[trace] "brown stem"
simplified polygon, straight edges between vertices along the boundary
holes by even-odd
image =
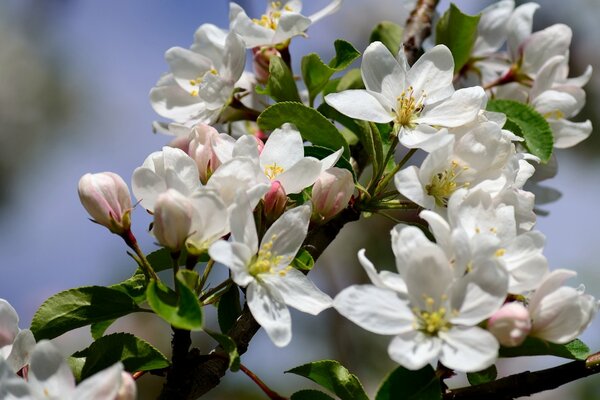
[[[432,17],[439,0],[418,0],[406,23],[404,34],[405,39],[404,44],[404,49],[409,65],[413,65],[423,52],[422,47],[423,42],[431,33]]]
[[[271,389],[256,375],[250,370],[242,364],[240,364],[240,368],[251,380],[255,382],[264,393],[272,400],[288,400],[287,398],[283,397]]]
[[[479,385],[449,390],[443,396],[443,400],[473,400],[477,399],[496,400],[504,400],[527,396],[544,391],[556,388],[564,384],[595,374],[600,373],[600,364],[586,363],[586,361],[574,361],[555,367],[533,372],[528,371]],[[598,357],[599,352],[587,358]]]

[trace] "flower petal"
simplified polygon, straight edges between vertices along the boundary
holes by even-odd
[[[484,107],[487,100],[484,90],[479,86],[469,88],[461,89],[455,92],[448,98],[443,101],[437,103],[426,105],[423,111],[417,120],[418,124],[437,125],[447,127],[458,127],[474,120]]]
[[[291,318],[290,313],[280,294],[275,289],[271,289],[253,280],[248,286],[246,293],[247,302],[250,310],[255,319],[265,330],[269,337],[277,347],[285,347],[291,340],[292,335],[291,328]]]
[[[413,330],[397,336],[393,338],[388,347],[388,353],[391,359],[397,362],[406,368],[412,370],[418,370],[434,360],[439,354],[442,348],[442,342],[438,337],[425,335],[421,332]]]
[[[413,87],[414,94],[420,97],[423,91],[427,96],[427,102],[436,102],[451,95],[454,90],[453,84],[454,62],[452,54],[448,48],[444,45],[437,45],[421,56],[410,69],[407,74],[407,84]]]
[[[489,332],[478,327],[453,327],[447,332],[440,332],[439,336],[443,341],[440,358],[440,360],[446,367],[464,372],[473,372],[480,371],[495,363],[498,356],[499,345],[495,337]]]
[[[241,243],[233,242],[228,242],[224,240],[220,240],[213,243],[210,247],[208,251],[211,258],[229,268],[232,273],[232,278],[238,286],[245,287],[255,279],[248,272],[248,266],[254,253],[252,253],[248,247]]]
[[[324,293],[316,287],[314,283],[307,278],[303,273],[295,269],[291,269],[286,271],[282,271],[282,275],[278,274],[266,274],[260,277],[265,283],[277,289],[287,305],[309,314],[316,315],[322,311],[332,306],[332,301],[331,297]]]
[[[279,266],[274,269],[278,270],[289,265],[295,256],[306,237],[311,213],[311,209],[310,205],[303,205],[286,211],[281,217],[274,222],[264,235],[261,243],[261,247],[268,241],[272,241],[272,246],[271,250],[274,256],[281,256],[282,258]]]
[[[392,121],[394,117],[391,110],[386,110],[379,100],[366,90],[357,89],[343,91],[339,93],[332,93],[325,96],[325,102],[341,113],[352,118],[380,123],[387,123]]]

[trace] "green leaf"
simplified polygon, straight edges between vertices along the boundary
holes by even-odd
[[[450,50],[454,58],[455,67],[454,72],[459,72],[469,59],[471,51],[477,37],[477,31],[480,15],[473,16],[462,13],[455,4],[451,4],[449,8],[440,19],[436,28],[436,40],[437,44],[445,44]]]
[[[395,57],[398,53],[402,43],[404,27],[389,21],[383,21],[376,25],[371,34],[369,41],[371,43],[377,41],[382,42]]]
[[[147,255],[146,258],[153,268],[155,272],[159,272],[170,269],[173,267],[171,252],[167,248],[162,248]],[[184,249],[179,257],[178,264],[180,266],[184,266],[186,262],[187,254]],[[205,262],[209,260],[208,255],[204,255],[199,258],[199,262]]]
[[[354,120],[359,129],[356,132],[368,155],[373,165],[373,175],[377,177],[382,170],[384,158],[384,153],[383,144],[380,132],[375,123],[359,120]]]
[[[160,369],[168,367],[169,363],[166,357],[152,345],[145,341],[129,333],[116,333],[99,338],[87,348],[74,354],[73,357],[78,358],[85,357],[85,362],[81,370],[81,378],[82,380],[110,366],[119,361],[123,363],[124,367],[128,372],[145,371]]]
[[[240,315],[242,311],[240,303],[240,299],[238,285],[232,284],[227,291],[224,292],[219,299],[217,310],[218,323],[222,333],[227,333]]]
[[[205,329],[205,332],[218,342],[221,347],[227,352],[229,357],[229,361],[228,368],[233,372],[239,371],[240,366],[240,358],[239,354],[237,350],[237,346],[233,339],[227,335],[214,332]]]
[[[148,303],[154,312],[174,327],[189,330],[202,330],[202,309],[196,294],[182,280],[181,275],[177,274],[176,284],[179,290],[179,295],[161,282],[152,280],[149,283],[146,294]]]
[[[191,291],[196,292],[199,290],[199,286],[200,278],[199,274],[195,271],[191,270],[183,269],[178,271],[177,275],[180,282],[186,285]]]
[[[314,266],[314,260],[310,253],[305,249],[301,248],[296,255],[294,259],[291,264],[295,268],[302,271],[310,271]]]
[[[279,128],[285,123],[291,123],[295,125],[300,132],[304,140],[310,141],[313,145],[322,146],[334,150],[334,151],[344,147],[344,155],[349,158],[349,152],[348,145],[341,134],[332,123],[315,109],[308,107],[301,103],[293,102],[280,102],[269,107],[260,114],[257,121],[260,128],[265,131],[270,131]]]
[[[477,385],[493,381],[497,378],[497,370],[495,365],[492,365],[484,370],[476,372],[471,373],[467,373],[467,379],[471,385]]]
[[[362,79],[361,70],[357,68],[350,70],[340,79],[335,91],[340,92],[345,90],[354,89],[365,89],[364,83]]]
[[[317,95],[324,89],[332,75],[337,72],[341,71],[353,62],[360,54],[350,43],[342,40],[336,40],[334,44],[336,53],[336,56],[331,60],[329,64],[325,64],[316,53],[309,54],[303,57],[301,63],[302,76],[309,93],[309,104],[312,105]]]
[[[409,370],[403,367],[399,367],[387,376],[382,383],[376,395],[375,400],[395,400],[399,399],[406,400],[438,400],[442,399],[442,390],[439,378],[435,374],[435,372],[431,366],[427,365],[421,369],[416,371]]]
[[[321,160],[334,153],[334,151],[330,149],[324,147],[318,146],[304,146],[304,155],[307,156],[314,157]],[[353,175],[355,182],[356,180],[356,176],[351,164],[345,157],[341,156],[340,158],[334,166],[340,168],[346,169],[350,171]]]
[[[576,360],[585,360],[590,353],[590,349],[581,340],[577,339],[565,344],[557,344],[548,342],[542,339],[531,337],[527,337],[525,341],[519,346],[515,347],[501,347],[499,353],[499,357],[511,357],[528,356],[547,355]]]
[[[99,286],[89,286],[63,291],[47,299],[36,312],[32,320],[31,329],[37,341],[44,339],[51,339],[71,330],[98,322],[115,319],[140,310],[132,298],[118,290]]]
[[[264,94],[269,96],[278,102],[287,101],[301,101],[295,81],[292,73],[281,57],[274,56],[270,58],[269,65],[269,76],[267,84],[263,90],[257,90],[260,94]]]
[[[95,323],[91,324],[90,328],[92,339],[96,340],[103,336],[105,332],[108,328],[113,323],[115,322],[114,318],[113,320],[108,320]]]
[[[146,288],[146,278],[144,274],[139,267],[131,277],[124,281],[110,286],[108,287],[112,289],[118,290],[126,294],[134,300],[138,305],[144,302],[146,298],[145,294]]]
[[[347,369],[338,362],[334,360],[323,360],[302,365],[285,372],[292,373],[305,377],[313,381],[336,394],[342,400],[369,400],[362,385],[355,375],[351,374]]]
[[[72,357],[72,356],[67,359],[67,362],[75,378],[76,382],[80,382],[81,380],[81,372],[86,361],[85,357]]]
[[[548,123],[541,114],[540,114],[529,105],[510,100],[492,100],[488,102],[487,110],[491,111],[504,113],[507,117],[507,122],[504,127],[525,139],[525,145],[530,153],[540,158],[543,163],[546,163],[550,158],[552,154],[554,141],[552,132]]]
[[[301,390],[291,395],[291,400],[334,400],[333,398],[326,394],[322,392],[315,390]]]

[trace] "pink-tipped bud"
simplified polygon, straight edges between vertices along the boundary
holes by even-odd
[[[284,189],[279,181],[272,181],[271,187],[267,193],[264,198],[264,213],[268,220],[273,221],[280,217],[285,210],[286,205],[288,199]]]
[[[258,130],[256,135],[254,137],[257,143],[258,153],[261,154],[265,146],[264,140],[265,140],[266,140],[266,138],[263,132],[259,130]],[[264,139],[261,139],[262,136]]]
[[[522,303],[518,302],[511,302],[504,305],[489,318],[487,328],[498,340],[501,345],[508,347],[515,347],[521,345],[531,330],[531,319],[528,311]]]
[[[189,236],[194,210],[191,200],[186,197],[174,189],[170,189],[158,196],[154,209],[154,216],[153,233],[159,243],[173,252],[177,252],[181,250]]]
[[[252,49],[253,53],[253,62],[255,73],[256,78],[259,82],[264,84],[268,81],[269,75],[269,71],[270,61],[271,57],[276,56],[281,57],[280,52],[276,48],[272,47],[268,47],[256,47]]]
[[[332,218],[345,208],[348,204],[354,191],[354,185],[353,176],[349,170],[333,167],[324,171],[320,174],[313,187],[312,192],[313,213],[312,218],[313,222],[322,223]]]
[[[128,373],[123,371],[121,374],[121,385],[117,394],[114,400],[135,400],[137,397],[137,389],[135,381],[132,376]]]
[[[111,172],[104,172],[95,174],[85,174],[80,180],[78,186],[79,197],[82,204],[94,221],[106,227],[112,232],[117,234],[121,234],[129,230],[131,224],[130,215],[132,207],[130,193],[126,183],[119,175]]]
[[[217,156],[212,147],[212,142],[218,140],[219,134],[215,128],[205,124],[197,124],[192,130],[190,144],[189,142],[188,154],[197,164],[201,182],[205,184],[216,169],[221,164]]]

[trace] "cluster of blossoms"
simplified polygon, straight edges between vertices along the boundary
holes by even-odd
[[[591,134],[591,123],[570,121],[582,108],[586,95],[581,88],[589,78],[590,70],[579,78],[568,78],[569,28],[560,24],[532,34],[532,16],[537,6],[531,2],[515,8],[512,0],[503,0],[483,10],[468,61],[457,69],[451,49],[442,43],[430,48],[411,66],[401,45],[395,55],[380,41],[373,41],[364,52],[358,82],[338,90],[340,82],[327,79],[343,69],[341,56],[328,65],[317,65],[322,76],[329,74],[319,85],[306,82],[310,107],[299,100],[307,96],[299,94],[291,70],[289,46],[293,36],[304,35],[308,26],[340,8],[340,0],[307,17],[302,14],[300,1],[272,2],[263,17],[251,19],[239,5],[231,2],[229,31],[204,23],[196,32],[194,44],[188,49],[176,47],[165,52],[170,72],[163,76],[149,94],[155,112],[172,121],[154,124],[157,131],[176,136],[169,146],[149,155],[132,174],[132,190],[138,205],[154,216],[150,234],[172,256],[176,285],[185,285],[199,307],[215,303],[230,289],[242,288],[249,311],[277,347],[292,341],[290,307],[315,315],[331,307],[369,332],[394,336],[388,348],[389,357],[410,370],[417,370],[438,359],[445,367],[462,372],[478,372],[497,362],[500,347],[519,347],[528,337],[563,345],[575,339],[588,325],[598,309],[598,302],[582,289],[562,285],[576,273],[567,270],[550,270],[543,253],[544,235],[535,230],[535,194],[527,190],[528,181],[549,161],[530,149],[527,137],[508,112],[489,111],[489,104],[503,99],[526,105],[526,112],[538,117],[549,127],[549,139],[558,148],[573,146]],[[396,271],[378,271],[362,249],[357,255],[372,284],[348,286],[333,298],[318,289],[305,273],[313,266],[299,266],[299,260],[319,255],[333,222],[340,226],[347,222],[342,211],[355,215],[393,209],[412,210],[418,226],[400,223],[390,231]],[[0,301],[0,317],[8,312],[8,324],[0,319],[0,379],[31,393],[50,392],[56,387],[68,388],[69,398],[90,398],[112,384],[108,398],[135,398],[135,387],[120,363],[95,375],[76,388],[65,363],[48,341],[35,344],[29,331],[18,331],[14,310]],[[176,328],[189,330],[198,326],[182,320],[182,315],[161,311],[183,300],[182,286],[163,291],[177,299],[161,305],[159,295],[150,300],[158,284],[165,286],[142,253],[131,230],[131,215],[134,208],[126,182],[114,173],[85,174],[79,182],[80,201],[95,221],[122,237],[135,252],[152,310]],[[206,282],[215,264],[228,268],[230,279],[212,288]],[[365,152],[373,165],[371,180],[365,186],[360,182]],[[333,122],[343,125],[359,137],[360,144],[345,140]],[[325,128],[339,135],[340,141],[320,138],[312,129]],[[420,165],[404,165],[417,150],[426,155]],[[254,73],[245,71],[247,49],[252,49]],[[319,112],[311,107],[316,94],[324,92]],[[276,59],[285,71],[275,77],[271,68]],[[311,115],[316,121],[301,121],[294,112]],[[193,270],[200,262],[205,263],[202,277]],[[18,379],[13,372],[25,371],[27,382]],[[264,129],[266,116],[279,122]],[[275,118],[272,109],[288,99]],[[405,152],[401,162],[395,156]]]

